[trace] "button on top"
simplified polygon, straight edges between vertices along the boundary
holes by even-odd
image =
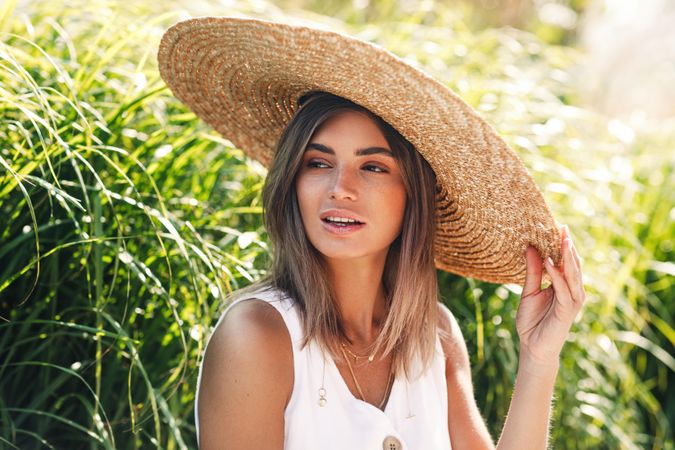
[[[388,436],[384,439],[383,444],[383,450],[402,450],[403,447],[402,447],[401,443],[396,437],[392,436]]]

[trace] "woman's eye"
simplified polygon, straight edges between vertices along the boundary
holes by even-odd
[[[374,165],[370,164],[372,165],[367,165],[364,167],[370,171],[383,173],[387,171],[386,170],[379,166]]]
[[[309,162],[308,162],[307,166],[311,168],[320,168],[327,167],[327,164],[323,162],[319,161],[311,161]]]
[[[318,168],[318,169],[331,167],[327,163],[320,161],[312,160],[307,163],[307,168]],[[377,165],[372,164],[368,164],[364,166],[365,170],[377,173],[386,173],[387,170]]]

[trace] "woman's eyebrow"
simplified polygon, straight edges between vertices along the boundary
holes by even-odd
[[[369,147],[355,150],[355,156],[365,156],[375,154],[381,154],[394,158],[392,151],[386,148],[376,146],[374,147]],[[305,152],[311,149],[317,150],[321,152],[334,155],[335,153],[333,149],[328,146],[322,144],[316,143],[309,143],[306,148]]]

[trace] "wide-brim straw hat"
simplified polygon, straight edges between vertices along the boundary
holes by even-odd
[[[560,237],[557,225],[539,189],[518,156],[482,117],[447,87],[380,46],[339,33],[316,28],[246,18],[202,17],[179,22],[165,32],[158,51],[159,72],[171,91],[199,117],[251,157],[268,167],[283,129],[298,109],[297,99],[309,91],[325,91],[348,99],[372,111],[391,125],[419,151],[435,171],[438,189],[436,219],[435,263],[438,268],[461,275],[496,283],[524,283],[526,269],[525,252],[528,243],[536,247],[543,258],[550,256],[557,265],[560,261]]]

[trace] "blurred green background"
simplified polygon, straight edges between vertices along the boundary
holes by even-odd
[[[209,330],[222,310],[224,295],[259,278],[268,261],[267,235],[261,225],[260,192],[266,170],[196,119],[167,89],[156,71],[156,51],[162,32],[176,21],[193,16],[238,14],[290,22],[309,20],[380,44],[446,83],[497,127],[530,169],[559,223],[568,223],[583,261],[588,300],[563,351],[553,410],[551,446],[558,449],[673,449],[674,377],[675,224],[675,59],[672,5],[662,1],[539,0],[421,1],[402,0],[248,1],[5,1],[0,4],[0,396],[0,448],[133,449],[137,448],[196,449],[193,408],[198,363]],[[494,285],[439,272],[443,298],[459,320],[470,349],[478,404],[496,441],[506,415],[517,366],[518,345],[514,319],[521,289],[516,285]]]

